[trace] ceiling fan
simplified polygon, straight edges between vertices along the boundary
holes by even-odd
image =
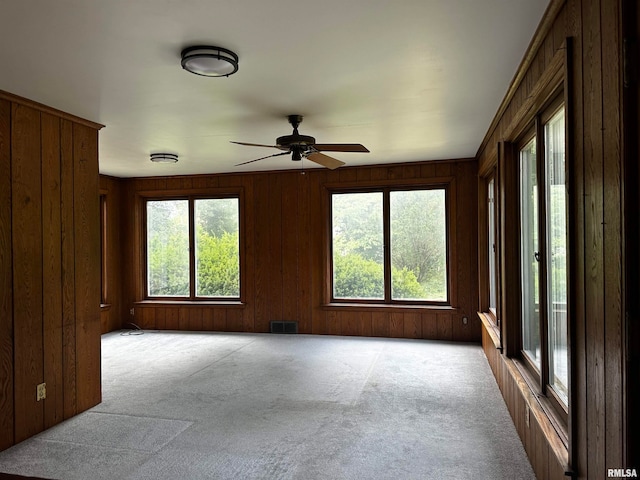
[[[284,151],[283,152],[270,155],[238,164],[236,166],[244,165],[268,158],[278,156],[290,154],[291,152],[293,161],[299,161],[305,158],[325,167],[331,169],[335,169],[345,164],[344,162],[329,156],[322,153],[323,151],[338,152],[360,152],[367,153],[370,151],[361,144],[317,144],[314,137],[299,134],[298,127],[303,119],[303,115],[288,115],[288,121],[293,127],[293,134],[279,137],[276,140],[276,145],[269,145],[239,142],[230,142],[241,145],[276,148]]]

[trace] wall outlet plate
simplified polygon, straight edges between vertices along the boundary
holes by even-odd
[[[37,385],[36,392],[36,400],[39,401],[46,399],[46,383],[42,383]]]

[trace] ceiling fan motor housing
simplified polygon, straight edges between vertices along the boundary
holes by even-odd
[[[279,147],[286,147],[288,148],[292,146],[311,146],[315,144],[315,138],[310,136],[296,134],[283,136],[277,138],[276,143]]]

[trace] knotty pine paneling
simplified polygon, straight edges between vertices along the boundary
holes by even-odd
[[[4,99],[0,98],[0,450],[6,449],[13,444],[14,438],[14,365],[13,320],[12,315],[13,309],[12,280],[13,274],[12,266],[11,193],[11,175],[3,174],[5,172],[11,172],[11,103]]]
[[[480,328],[474,314],[477,296],[476,221],[477,197],[476,164],[468,159],[376,167],[343,168],[333,171],[318,169],[303,172],[297,171],[193,176],[189,181],[182,177],[122,179],[127,200],[134,205],[123,205],[123,233],[119,258],[132,258],[132,274],[128,275],[125,289],[134,292],[134,298],[123,309],[134,307],[136,322],[145,328],[174,328],[188,330],[247,331],[268,332],[272,320],[294,320],[299,322],[299,332],[304,333],[480,341]],[[452,216],[449,228],[450,243],[451,309],[409,308],[386,306],[382,315],[376,312],[380,308],[367,306],[327,306],[329,282],[327,248],[329,236],[327,184],[333,188],[343,186],[444,182],[450,183],[450,205]],[[240,188],[243,205],[242,264],[243,305],[181,304],[177,323],[169,320],[166,303],[144,301],[144,252],[140,242],[143,237],[142,215],[145,197],[160,197],[164,194],[179,195],[214,193],[228,187]],[[429,312],[438,312],[432,316],[423,316]]]
[[[625,218],[624,187],[624,112],[632,108],[625,101],[622,84],[622,8],[634,3],[621,0],[552,0],[535,39],[477,154],[480,171],[486,171],[496,159],[495,147],[500,142],[514,140],[514,126],[522,123],[530,113],[526,109],[538,82],[559,52],[566,56],[565,96],[567,100],[569,185],[570,273],[570,301],[571,385],[569,434],[571,466],[578,478],[605,478],[607,468],[624,464],[627,446],[639,442],[635,431],[624,433],[631,406],[624,403],[626,370],[625,357],[625,306],[624,279],[625,251],[623,247]],[[516,314],[503,311],[504,336],[509,354],[515,354],[509,325],[518,321]],[[507,185],[501,200],[505,206],[516,201],[517,188]],[[503,299],[519,295],[514,283],[503,285]],[[552,474],[540,467],[540,477]],[[637,134],[627,140],[635,143]]]
[[[97,261],[84,253],[99,249],[98,229],[92,205],[98,205],[97,132],[100,126],[4,92],[0,92],[0,318],[0,451],[96,404],[99,400],[100,384],[99,331],[90,327],[92,319],[98,320],[99,305],[93,297],[98,277]],[[47,398],[36,401],[36,385],[46,382]]]

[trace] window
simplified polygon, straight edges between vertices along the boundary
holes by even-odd
[[[421,189],[382,189],[373,191],[339,192],[331,194],[332,246],[332,300],[364,301],[384,303],[402,302],[448,303],[447,226],[446,190],[442,188]]]
[[[489,310],[493,315],[499,325],[497,314],[497,296],[498,292],[497,273],[497,256],[496,235],[497,221],[496,223],[495,178],[493,175],[487,183],[487,252],[489,280]]]
[[[107,245],[107,195],[101,193],[99,198],[100,206],[100,244],[101,260],[100,264],[101,270],[101,305],[107,305],[107,284],[108,286],[107,277]]]
[[[540,381],[541,390],[560,404],[568,407],[567,295],[567,206],[565,140],[565,107],[556,104],[537,119],[536,130],[528,135],[519,152],[520,225],[521,237],[520,249],[522,341],[523,355]]]
[[[206,298],[227,299],[238,299],[240,295],[239,212],[239,199],[235,197],[225,198],[194,198],[151,200],[146,201],[146,223],[147,297],[186,299]]]

